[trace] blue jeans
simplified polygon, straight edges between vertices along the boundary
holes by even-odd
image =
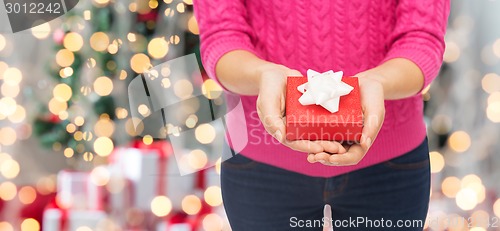
[[[323,209],[325,204],[331,205],[333,227],[335,231],[354,230],[403,230],[407,231],[422,230],[428,209],[430,188],[430,171],[427,138],[420,146],[402,156],[359,170],[330,178],[312,177],[289,171],[252,160],[242,155],[237,155],[223,162],[221,169],[221,183],[224,206],[233,231],[253,231],[310,230],[322,230],[323,218]]]

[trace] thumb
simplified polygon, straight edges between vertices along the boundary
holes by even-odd
[[[294,69],[291,69],[286,72],[287,76],[303,76],[299,71]]]

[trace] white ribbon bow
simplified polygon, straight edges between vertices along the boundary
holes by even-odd
[[[333,113],[339,111],[339,105],[340,97],[348,94],[355,88],[341,81],[343,75],[342,71],[337,72],[333,72],[332,70],[322,73],[317,72],[309,69],[307,73],[308,82],[301,85],[297,87],[298,91],[304,94],[299,98],[299,102],[303,105],[311,105],[313,104],[320,105],[329,111]]]

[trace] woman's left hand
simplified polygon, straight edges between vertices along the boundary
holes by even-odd
[[[359,83],[364,121],[364,125],[361,138],[360,143],[351,145],[345,147],[346,151],[333,154],[324,152],[313,154],[309,154],[308,161],[312,163],[319,162],[325,165],[334,166],[345,166],[358,164],[363,158],[371,146],[378,134],[384,120],[385,113],[384,98],[384,93],[382,84],[378,80],[383,76],[367,71],[354,76],[359,77]],[[316,141],[323,144],[326,141]]]

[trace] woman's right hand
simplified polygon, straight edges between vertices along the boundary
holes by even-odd
[[[259,117],[267,132],[273,136],[276,140],[294,150],[314,154],[323,152],[332,153],[332,154],[345,152],[345,150],[340,143],[329,141],[316,141],[302,140],[292,141],[286,140],[285,117],[286,80],[288,76],[302,76],[302,74],[296,70],[293,70],[281,65],[273,64],[267,64],[258,68],[259,78],[259,90],[257,102],[257,110]],[[309,155],[308,160],[315,163],[314,158],[310,159],[311,155]]]

